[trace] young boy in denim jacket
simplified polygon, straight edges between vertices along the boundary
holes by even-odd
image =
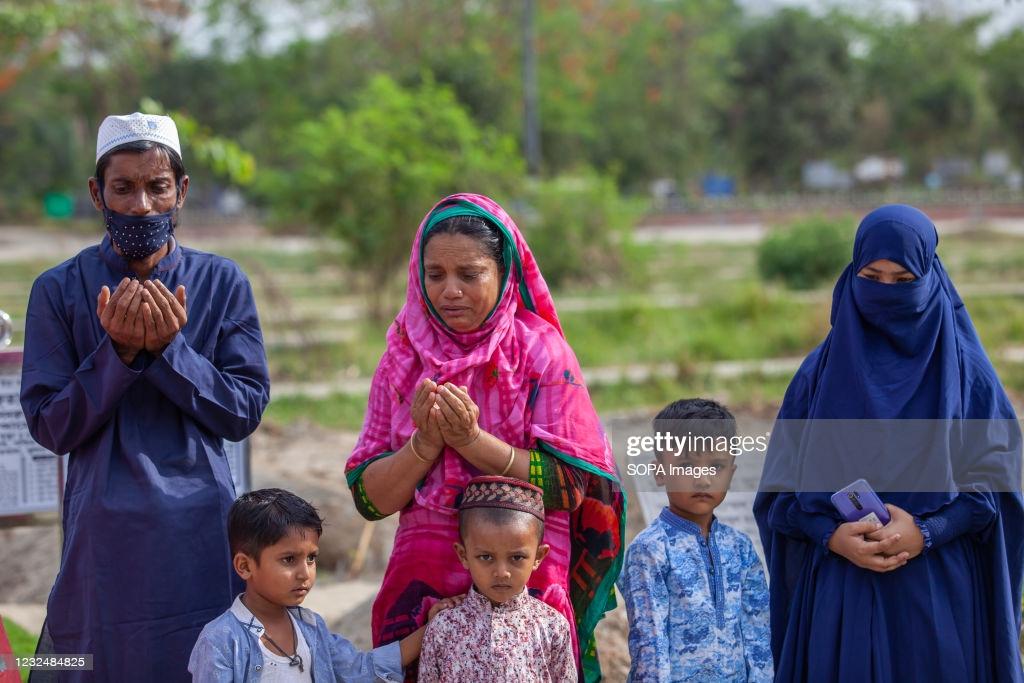
[[[322,518],[308,502],[282,489],[264,489],[241,495],[231,507],[228,520],[228,533],[235,571],[246,581],[246,592],[236,598],[230,610],[205,626],[192,652],[188,668],[196,682],[342,681],[349,683],[402,682],[405,666],[418,658],[425,626],[402,640],[362,653],[346,639],[330,632],[321,616],[299,606],[315,582],[318,544],[322,531]],[[455,600],[442,600],[430,610],[429,618],[442,609],[455,604]]]

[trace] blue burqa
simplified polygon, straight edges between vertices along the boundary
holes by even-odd
[[[186,326],[158,357],[142,351],[130,367],[119,359],[96,314],[96,299],[102,285],[114,290],[123,276],[134,277],[108,238],[40,276],[33,286],[27,312],[21,400],[31,434],[41,445],[58,454],[70,453],[63,507],[64,537],[60,570],[48,601],[46,627],[39,651],[95,655],[92,674],[61,674],[60,680],[145,681],[188,681],[188,657],[202,627],[226,610],[242,587],[232,568],[226,533],[226,515],[235,495],[222,440],[242,440],[256,428],[269,398],[269,379],[262,338],[251,288],[243,272],[228,259],[175,245],[151,273],[172,291],[185,284],[188,301]]]
[[[1020,492],[1020,434],[1012,407],[982,347],[964,305],[935,252],[939,236],[929,218],[913,207],[894,205],[875,210],[864,219],[857,231],[853,259],[834,286],[830,334],[805,360],[785,394],[754,509],[770,573],[772,643],[777,681],[849,681],[858,683],[900,681],[1015,683],[1024,681],[1018,649],[1024,545],[1024,509]],[[882,478],[891,471],[943,477],[946,484],[908,492],[880,489],[880,498],[917,516],[930,539],[927,551],[889,574],[859,568],[826,547],[841,519],[829,500],[831,492],[789,486],[817,468],[844,478]],[[866,420],[934,423],[927,448],[900,450],[907,462],[879,462],[875,451],[853,440],[846,449],[833,437],[827,450],[814,426],[833,421],[856,426]],[[856,276],[860,269],[879,258],[899,263],[917,278],[912,282],[887,285]],[[965,424],[976,424],[968,447],[952,445]],[[957,461],[941,462],[955,452]],[[1012,483],[1001,488],[992,480]]]

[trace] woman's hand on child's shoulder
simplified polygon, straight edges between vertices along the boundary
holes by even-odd
[[[429,609],[427,617],[428,622],[434,618],[439,612],[461,605],[466,596],[464,593],[459,595],[446,598],[440,600]]]

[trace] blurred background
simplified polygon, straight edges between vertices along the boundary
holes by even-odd
[[[848,261],[857,219],[876,205],[897,200],[921,206],[939,225],[941,256],[964,298],[990,356],[1018,405],[1024,388],[1024,7],[1017,1],[545,0],[0,0],[0,307],[14,318],[14,346],[21,344],[28,290],[37,274],[100,239],[103,229],[87,195],[99,122],[109,113],[169,113],[178,123],[192,186],[177,234],[184,244],[224,254],[242,264],[256,288],[273,380],[273,399],[254,441],[254,484],[286,484],[318,501],[335,520],[323,565],[339,578],[371,575],[386,562],[390,530],[366,531],[343,490],[342,466],[362,422],[370,376],[384,347],[385,328],[404,298],[405,266],[416,225],[435,200],[455,190],[489,193],[505,206],[528,235],[601,414],[613,430],[632,430],[668,401],[697,394],[724,400],[742,416],[771,417],[799,361],[827,334],[832,282]],[[0,603],[44,601],[55,568],[37,581],[0,580]]]

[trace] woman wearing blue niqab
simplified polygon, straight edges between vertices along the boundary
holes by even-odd
[[[935,253],[939,237],[929,217],[911,206],[891,205],[870,212],[858,228],[852,260],[834,287],[830,334],[804,361],[785,394],[754,509],[770,572],[772,642],[777,681],[1024,681],[1018,646],[1024,549],[1024,510],[1020,489],[1020,434],[1013,409],[980,342],[963,303]],[[869,479],[890,511],[893,520],[880,530],[871,522],[845,522],[830,501],[831,493],[859,478]]]

